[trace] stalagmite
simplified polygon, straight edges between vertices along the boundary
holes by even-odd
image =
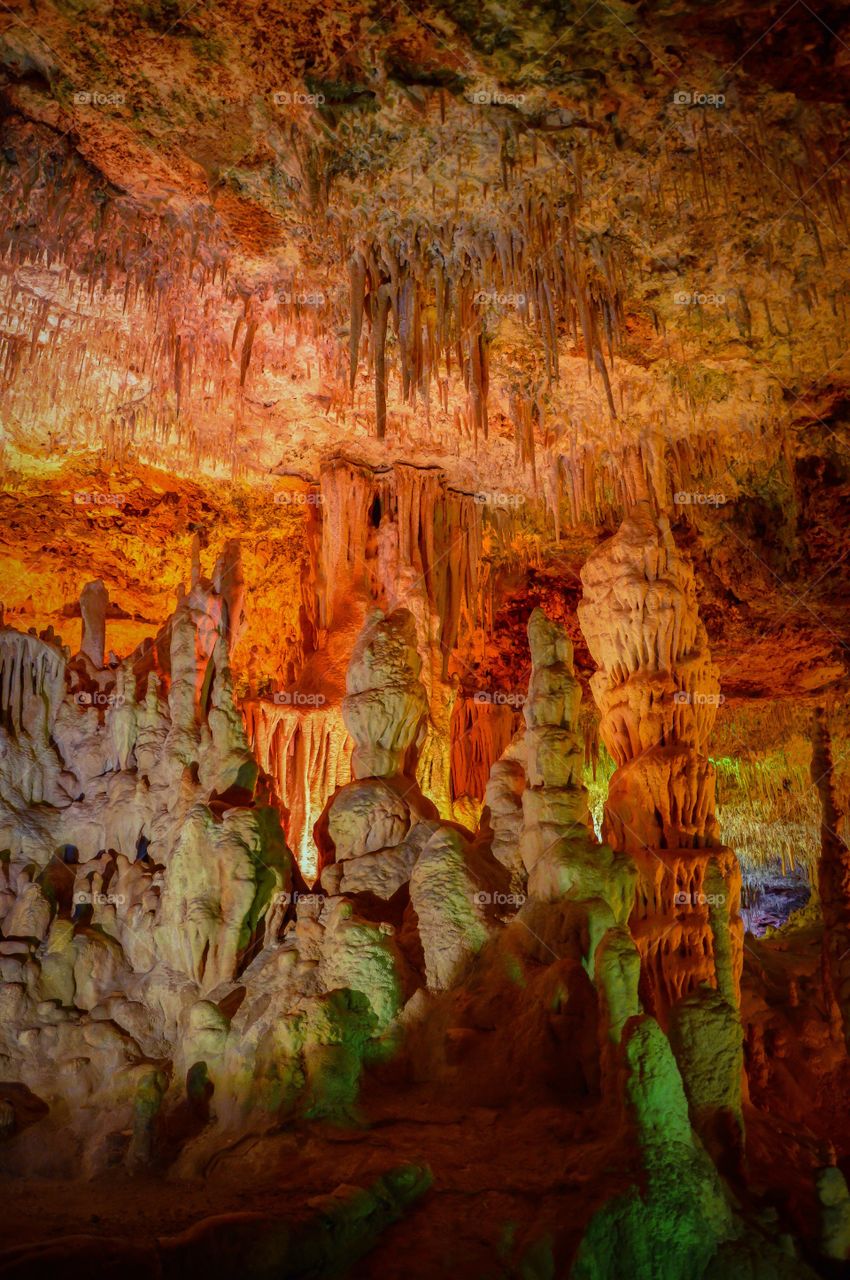
[[[582,628],[599,669],[590,682],[601,716],[600,734],[618,766],[610,782],[602,836],[634,859],[639,878],[629,925],[641,956],[640,1000],[670,1032],[695,1126],[710,1150],[734,1161],[740,1159],[743,1135],[741,1112],[742,1036],[738,1012],[744,934],[739,915],[741,872],[734,854],[719,843],[714,807],[714,771],[707,757],[707,740],[717,712],[719,685],[699,616],[693,573],[676,548],[666,517],[655,517],[648,502],[636,505],[615,536],[593,553],[582,570],[584,594],[578,610]]]
[[[108,593],[102,581],[98,580],[87,584],[80,595],[80,606],[82,618],[82,628],[81,651],[91,662],[96,669],[100,669],[104,664],[106,619],[109,602]]]
[[[665,517],[656,518],[647,503],[636,507],[616,535],[592,554],[581,572],[585,595],[578,608],[582,629],[599,667],[590,684],[601,715],[601,736],[617,765],[605,809],[603,836],[635,859],[641,876],[632,924],[644,962],[644,998],[662,1020],[675,1002],[704,982],[717,983],[716,941],[709,917],[715,894],[708,882],[713,865],[721,874],[723,929],[729,931],[732,947],[731,991],[737,990],[741,970],[740,871],[733,853],[719,844],[714,806],[714,770],[706,755],[708,735],[717,713],[719,686],[698,613],[693,572],[678,553]]]
[[[327,892],[368,893],[389,900],[408,886],[429,988],[446,989],[459,980],[490,935],[479,893],[507,883],[497,861],[476,851],[458,828],[441,824],[436,807],[423,796],[415,780],[417,749],[422,740],[428,709],[412,613],[399,608],[385,617],[379,612],[370,619],[355,646],[347,675],[347,692],[342,708],[344,722],[355,743],[352,759],[353,781],[335,793],[316,829],[325,866],[320,882]]]
[[[385,619],[379,614],[364,631],[355,647],[346,678],[347,693],[342,706],[343,720],[355,743],[352,761],[354,779],[390,776],[412,772],[413,753],[419,742],[427,712],[425,690],[418,677],[421,667],[412,615],[406,610],[398,610]]]
[[[632,906],[634,875],[628,859],[597,843],[591,832],[586,792],[583,783],[584,748],[578,725],[581,689],[574,672],[572,645],[561,626],[549,621],[539,607],[530,614],[528,631],[533,670],[524,707],[527,784],[522,793],[524,824],[519,848],[528,874],[529,893],[548,902],[569,895],[588,903],[588,916],[593,916],[598,898],[598,918],[589,924],[589,964],[602,931],[625,924]]]

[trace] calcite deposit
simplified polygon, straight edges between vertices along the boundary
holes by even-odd
[[[698,611],[693,572],[676,547],[666,516],[656,517],[646,501],[631,510],[616,534],[593,554],[582,571],[585,591],[578,613],[591,653],[600,667],[589,683],[600,711],[600,733],[615,764],[606,802],[603,832],[614,847],[631,855],[641,874],[633,921],[643,958],[646,1000],[653,1012],[664,1019],[674,1003],[707,981],[735,999],[741,967],[740,871],[733,853],[721,845],[714,805],[714,769],[707,755],[708,741],[719,703],[719,681]]]
[[[832,1280],[850,1268],[850,612],[848,12],[842,3],[434,3],[7,0],[0,21],[0,1276],[402,1280]]]

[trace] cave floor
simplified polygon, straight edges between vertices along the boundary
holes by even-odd
[[[559,1251],[571,1255],[589,1213],[613,1191],[624,1189],[631,1179],[632,1158],[595,1135],[594,1108],[584,1113],[558,1106],[507,1109],[446,1106],[418,1091],[366,1105],[370,1125],[343,1129],[317,1122],[278,1132],[245,1137],[209,1158],[202,1177],[177,1181],[168,1172],[131,1178],[120,1172],[88,1182],[3,1179],[5,1247],[77,1233],[138,1238],[175,1233],[207,1215],[243,1211],[290,1215],[341,1184],[367,1185],[396,1164],[427,1162],[434,1173],[434,1187],[398,1222],[387,1229],[370,1255],[356,1263],[352,1274],[367,1280],[448,1275],[503,1277],[537,1239],[558,1232]]]

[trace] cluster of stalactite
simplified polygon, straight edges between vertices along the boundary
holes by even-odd
[[[423,594],[439,620],[437,641],[442,658],[442,677],[447,677],[449,659],[462,632],[476,625],[478,609],[478,566],[481,556],[481,509],[472,495],[449,488],[445,474],[439,469],[400,464],[378,469],[337,458],[323,467],[321,475],[322,533],[317,584],[319,627],[329,628],[354,589],[364,590],[379,607],[393,606],[398,598],[412,593]]]
[[[346,732],[339,706],[282,705],[266,700],[249,700],[242,705],[249,742],[261,767],[274,781],[288,843],[303,874],[310,877],[316,874],[317,866],[313,829],[331,796],[351,780],[351,758],[353,745]]]
[[[468,798],[479,801],[483,800],[492,767],[503,754],[521,723],[521,712],[513,705],[479,697],[462,697],[456,702],[451,722],[451,789],[453,802]]]
[[[68,651],[61,646],[51,632],[44,632],[41,637],[34,634],[24,635],[10,628],[0,628],[0,718],[10,730],[32,729],[33,725],[53,713],[64,691],[64,673]]]
[[[553,193],[527,182],[510,194],[497,220],[459,210],[445,218],[397,218],[387,214],[379,234],[346,225],[344,251],[354,244],[349,260],[351,296],[349,339],[350,386],[353,390],[364,353],[375,382],[376,427],[379,438],[387,432],[387,339],[391,322],[395,333],[404,401],[420,396],[429,414],[432,391],[436,389],[442,409],[448,411],[448,385],[454,368],[461,376],[467,393],[467,417],[473,441],[488,435],[489,345],[493,329],[492,317],[513,309],[524,323],[532,325],[542,342],[547,382],[558,380],[558,342],[563,331],[584,347],[589,367],[595,369],[603,380],[612,417],[616,416],[608,369],[621,323],[621,271],[613,250],[600,236],[581,242],[570,202],[559,202]]]
[[[260,333],[285,365],[287,344],[311,342],[320,373],[342,377],[336,345],[327,338],[333,301],[330,293],[308,286],[289,267],[275,280],[250,290],[228,277],[229,253],[217,216],[207,205],[160,202],[144,204],[116,189],[80,159],[70,143],[39,126],[8,119],[6,146],[0,156],[0,297],[6,318],[0,334],[0,394],[10,419],[23,427],[48,424],[54,443],[74,441],[100,445],[109,460],[122,462],[133,445],[174,442],[194,467],[204,458],[229,465],[234,475],[243,471],[238,436],[246,418],[263,412],[249,397],[248,375]]]
[[[117,190],[48,129],[18,120],[10,124],[10,143],[0,163],[6,218],[0,222],[4,302],[10,319],[0,339],[0,365],[10,404],[21,424],[41,419],[56,431],[103,444],[107,457],[121,462],[135,443],[173,440],[192,460],[229,458],[231,472],[240,473],[239,433],[246,417],[263,413],[246,392],[249,370],[259,348],[275,350],[279,364],[286,366],[287,337],[308,344],[327,388],[325,412],[344,413],[345,347],[338,342],[340,300],[333,288],[313,289],[289,269],[277,280],[251,289],[228,277],[229,256],[221,226],[210,207],[162,202],[152,208]],[[570,210],[547,191],[528,183],[515,191],[498,218],[397,221],[367,235],[341,221],[350,272],[348,379],[352,393],[364,353],[374,376],[376,434],[386,435],[388,377],[394,366],[400,378],[402,402],[421,397],[429,423],[433,389],[444,414],[450,413],[450,380],[458,374],[466,392],[466,406],[454,401],[455,429],[475,441],[488,436],[489,346],[497,317],[511,310],[542,338],[546,383],[558,380],[558,336],[568,332],[603,380],[612,416],[615,411],[608,371],[621,321],[621,272],[612,249],[599,237],[581,241]],[[518,399],[513,408],[519,451],[534,460],[532,421]],[[107,307],[110,323],[93,325],[93,313]],[[386,351],[389,326],[395,330],[396,353]]]
[[[602,525],[622,516],[636,501],[648,495],[658,510],[676,509],[677,514],[688,518],[697,509],[688,502],[676,504],[676,496],[726,484],[722,498],[731,499],[735,489],[720,439],[713,435],[671,437],[669,432],[645,432],[635,441],[632,432],[615,429],[613,438],[609,435],[604,442],[583,442],[575,432],[567,448],[560,442],[552,449],[552,481],[543,489],[555,522],[556,536],[560,537],[562,520],[571,528],[586,522]]]
[[[718,782],[717,798],[721,832],[725,842],[735,848],[744,867],[755,871],[778,859],[783,874],[794,872],[799,866],[811,872],[820,857],[820,801],[810,777],[811,746],[800,737],[762,759],[715,758]]]

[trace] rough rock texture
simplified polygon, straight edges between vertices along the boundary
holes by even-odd
[[[735,1212],[726,1189],[692,1129],[682,1082],[669,1042],[654,1019],[642,1015],[626,1024],[621,1050],[627,1102],[635,1127],[645,1169],[644,1186],[606,1204],[590,1222],[570,1273],[573,1280],[617,1280],[625,1276],[658,1280],[677,1280],[761,1277],[791,1280],[795,1275],[813,1280],[815,1273],[762,1232],[749,1231]]]
[[[719,843],[714,808],[714,771],[707,755],[708,734],[717,712],[719,685],[699,616],[692,570],[677,550],[666,517],[655,518],[647,502],[637,505],[613,538],[590,557],[583,571],[584,597],[578,612],[590,649],[600,667],[590,683],[602,716],[600,732],[617,766],[606,800],[603,835],[634,859],[639,879],[629,926],[641,956],[640,996],[644,1007],[669,1026],[695,1126],[713,1154],[738,1160],[742,1146],[742,1037],[738,1009],[743,953],[743,928],[739,915],[741,872],[735,855]]]
[[[121,1270],[122,1237],[156,1269],[354,1271],[358,1277],[559,1277],[584,1273],[762,1278],[845,1268],[850,1121],[847,1114],[850,559],[847,330],[850,187],[847,5],[765,0],[616,5],[439,0],[429,6],[148,0],[0,3],[0,856],[0,1166],[5,1224],[19,1241],[91,1231],[105,1242],[84,1271]],[[434,1164],[434,1193],[360,1265],[348,1213],[315,1219],[303,1257],[287,1225],[330,1185],[368,1186],[390,1166]],[[751,922],[771,876],[780,886],[742,955],[733,848],[743,863]],[[363,634],[366,671],[343,709],[345,665],[373,608],[398,623]],[[607,751],[597,753],[598,717],[575,696],[594,665]],[[234,1220],[184,1240],[186,1224],[234,1206],[260,1216]],[[580,568],[588,556],[587,649],[576,620]],[[815,707],[828,717],[832,747],[808,727]],[[351,1217],[372,1223],[372,1201],[352,1195]]]
[[[543,900],[557,899],[567,894],[586,901],[597,900],[602,911],[608,906],[612,926],[627,922],[633,899],[634,873],[629,859],[596,842],[592,834],[583,777],[584,751],[577,725],[582,692],[573,670],[573,648],[562,627],[549,621],[541,609],[535,609],[529,620],[528,629],[532,660],[532,674],[524,706],[527,782],[522,794],[524,825],[519,847],[528,875],[529,893]],[[605,928],[599,920],[595,929]]]
[[[605,1206],[591,1223],[580,1249],[571,1275],[577,1280],[624,1276],[655,1276],[668,1280],[700,1275],[720,1244],[737,1234],[733,1216],[718,1176],[691,1129],[682,1082],[668,1041],[654,1019],[640,1016],[626,1025],[622,1048],[628,1104],[632,1112],[646,1169],[646,1187],[642,1193],[634,1192]]]
[[[291,887],[291,859],[234,705],[227,659],[226,597],[199,576],[155,642],[115,666],[100,669],[93,650],[83,654],[88,666],[70,662],[49,642],[3,630],[7,750],[0,766],[0,803],[12,853],[1,870],[0,927],[7,955],[2,974],[4,1071],[47,1102],[51,1131],[70,1105],[73,1131],[84,1166],[95,1171],[121,1152],[122,1126],[131,1136],[123,1155],[129,1167],[149,1159],[152,1125],[169,1088],[170,1069],[161,1064],[176,1055],[183,1034],[191,1041],[196,1004],[210,990],[232,980],[265,935],[273,902]],[[29,1132],[22,1134],[12,1165],[62,1168],[66,1149],[30,1146]],[[35,779],[41,802],[34,822],[24,816]]]
[[[299,706],[297,697],[290,695],[287,702],[252,700],[243,704],[248,736],[262,769],[274,779],[277,795],[285,818],[288,841],[303,873],[312,876],[317,870],[313,830],[330,798],[337,789],[350,781],[353,744],[346,732],[339,705],[318,705],[315,697]]]
[[[343,721],[355,744],[352,760],[354,778],[386,777],[407,772],[412,755],[420,741],[428,708],[424,687],[419,679],[421,660],[417,651],[414,619],[407,609],[398,609],[386,618],[377,613],[367,624],[357,643],[349,665],[346,683],[347,695],[343,702]]]

